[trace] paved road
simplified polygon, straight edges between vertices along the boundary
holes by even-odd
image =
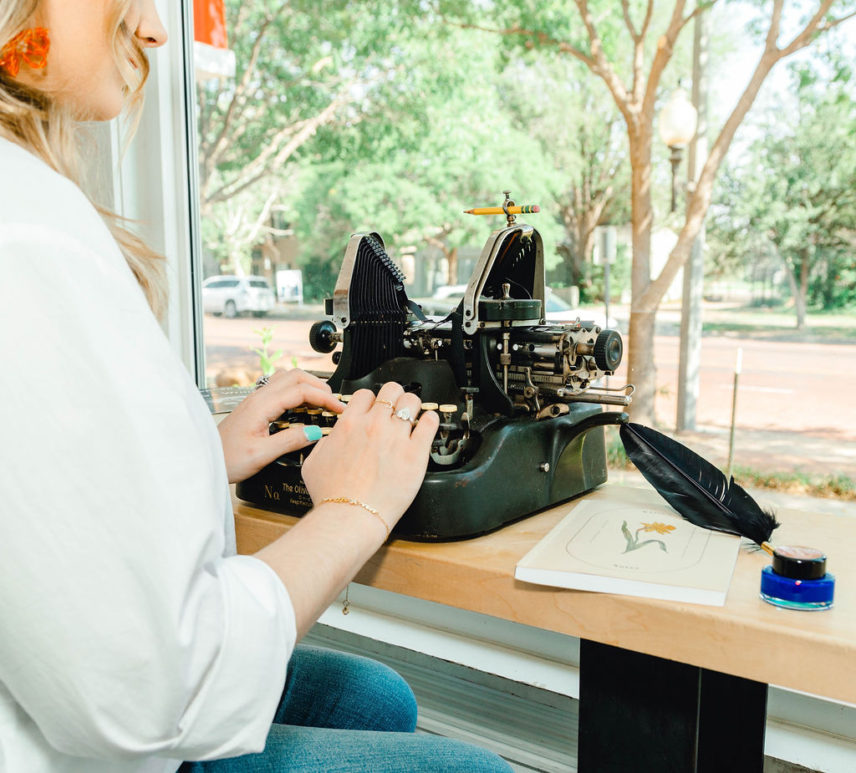
[[[743,364],[737,403],[737,464],[764,469],[765,457],[774,457],[773,468],[838,473],[856,477],[856,347],[839,344],[816,344],[753,340],[749,338],[716,336],[703,339],[697,422],[702,432],[693,436],[691,445],[702,453],[709,452],[719,464],[726,455],[728,429],[730,425],[735,361],[738,347],[743,347]],[[308,344],[308,331],[313,320],[222,319],[206,315],[207,374],[211,381],[224,370],[246,370],[250,382],[258,369],[258,357],[249,350],[260,343],[256,330],[265,325],[275,329],[274,347],[286,350],[281,365],[289,367],[293,356],[298,367],[320,371],[332,371],[331,357],[314,352]],[[663,428],[673,426],[676,404],[679,339],[675,336],[658,336],[655,340],[655,359],[658,371],[657,416]]]

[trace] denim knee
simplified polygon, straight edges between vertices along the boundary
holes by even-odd
[[[394,732],[411,732],[415,729],[417,712],[416,702],[411,689],[401,676],[387,666],[369,658],[321,648],[302,645],[295,649],[290,665],[283,700],[274,719],[275,723],[329,728]]]

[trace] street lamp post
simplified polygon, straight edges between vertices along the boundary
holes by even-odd
[[[695,20],[693,55],[693,86],[692,101],[688,101],[685,93],[674,93],[660,117],[661,137],[671,150],[672,177],[672,212],[676,209],[675,195],[677,166],[680,162],[682,146],[689,141],[689,155],[687,165],[688,193],[692,193],[698,169],[707,154],[706,136],[707,106],[707,52],[709,13],[700,13]],[[676,428],[678,432],[696,430],[696,408],[699,391],[702,328],[701,309],[704,271],[703,262],[704,224],[693,243],[690,256],[683,269],[683,281],[677,399]]]
[[[659,121],[659,129],[660,137],[670,150],[671,178],[671,212],[676,210],[677,171],[681,162],[684,148],[693,138],[696,132],[698,115],[696,109],[690,101],[685,91],[679,87],[672,94],[669,100],[660,112]]]

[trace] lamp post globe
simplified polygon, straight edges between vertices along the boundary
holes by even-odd
[[[663,141],[670,149],[670,161],[672,173],[671,208],[672,213],[676,208],[676,173],[682,158],[683,149],[695,135],[698,121],[698,112],[688,97],[684,89],[679,87],[673,91],[668,101],[660,112],[658,126],[660,136]]]

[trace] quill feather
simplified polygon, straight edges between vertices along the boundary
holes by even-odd
[[[746,537],[760,545],[768,541],[773,531],[779,524],[772,512],[764,511],[746,491],[709,462],[685,446],[655,430],[638,424],[627,423],[620,426],[620,436],[627,455],[642,474],[668,503],[685,519],[702,527]]]

